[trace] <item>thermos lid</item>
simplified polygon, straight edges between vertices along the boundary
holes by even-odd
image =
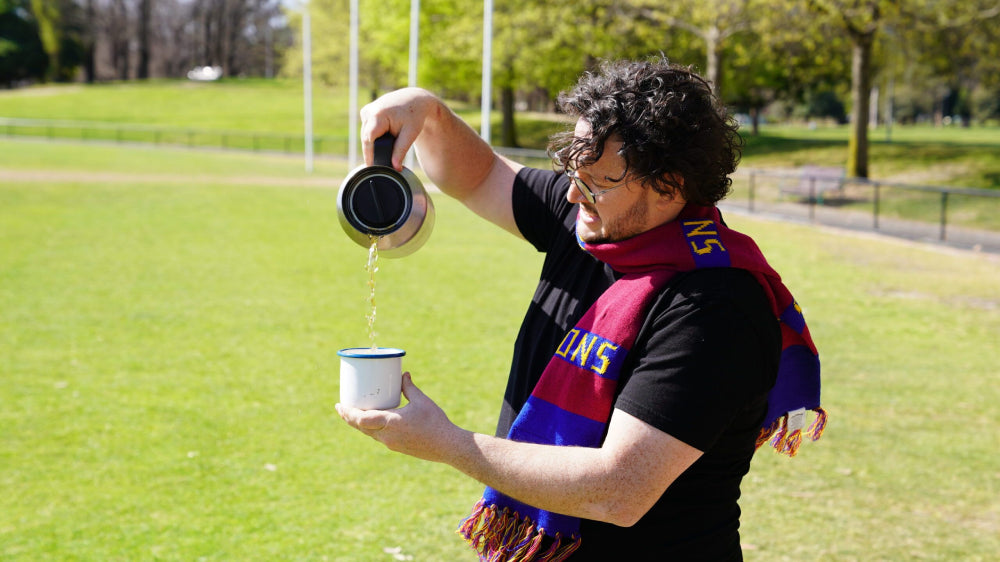
[[[404,224],[411,210],[412,194],[404,179],[397,174],[390,174],[370,168],[362,171],[356,181],[348,185],[343,196],[346,216],[352,227],[368,235],[386,235],[396,230]]]

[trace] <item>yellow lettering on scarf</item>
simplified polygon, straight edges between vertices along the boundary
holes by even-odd
[[[700,246],[699,241],[693,240],[695,237],[718,236],[718,231],[714,228],[715,224],[712,220],[694,220],[682,222],[685,228],[686,236],[689,240],[692,250],[698,255],[705,255],[713,252],[713,245],[725,253],[726,249],[718,238],[713,238],[703,239]],[[690,227],[694,227],[690,230],[686,230]]]
[[[567,333],[556,352],[560,357],[566,358],[576,339],[581,330],[574,328]]]
[[[721,251],[725,252],[726,250],[718,239],[712,238],[704,241],[704,246],[700,248],[694,240],[690,242],[693,251],[700,255],[704,255],[713,251],[712,245],[718,246]]]
[[[587,360],[594,345],[598,338],[595,334],[587,344],[587,337],[585,333],[580,339],[580,340],[570,359],[575,362],[579,354],[580,359],[578,363],[576,363],[582,367],[586,367]]]
[[[609,342],[603,342],[601,346],[598,349],[597,356],[601,361],[601,366],[591,366],[592,371],[602,376],[606,371],[611,361],[605,353],[609,348],[611,352],[617,351],[618,346]]]
[[[710,226],[714,226],[714,222],[711,220],[701,220],[697,221],[686,221],[682,224],[686,226],[697,225],[694,229],[687,233],[687,237],[715,235],[719,233],[715,230],[704,230]]]

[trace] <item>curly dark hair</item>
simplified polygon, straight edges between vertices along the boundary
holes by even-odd
[[[552,137],[549,149],[555,167],[565,171],[594,163],[601,157],[606,141],[612,138],[624,142],[619,152],[627,166],[619,182],[630,174],[642,179],[643,184],[665,194],[679,192],[686,201],[700,205],[713,205],[729,193],[732,181],[728,175],[734,172],[741,157],[743,140],[737,131],[738,125],[714,95],[708,83],[689,68],[669,62],[664,56],[648,61],[603,61],[595,72],[586,72],[573,89],[560,94],[557,102],[560,109],[571,116],[584,119],[593,129],[590,138],[576,138],[571,130]]]

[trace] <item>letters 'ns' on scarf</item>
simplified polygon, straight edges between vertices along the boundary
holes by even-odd
[[[676,220],[621,242],[591,245],[580,241],[581,247],[623,275],[604,292],[564,338],[511,427],[509,440],[564,446],[600,447],[613,407],[620,369],[656,296],[676,273],[702,268],[734,267],[749,271],[760,282],[779,322],[782,335],[782,350],[776,382],[768,396],[768,410],[756,447],[771,439],[771,446],[793,457],[804,435],[817,440],[826,424],[826,414],[820,406],[819,359],[800,308],[752,239],[723,225],[717,208],[688,205]],[[528,506],[489,487],[459,530],[484,561],[560,561],[570,556],[580,545],[580,519]],[[817,412],[814,423],[803,432],[806,410]]]

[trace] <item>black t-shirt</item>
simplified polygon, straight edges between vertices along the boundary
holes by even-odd
[[[761,287],[747,271],[719,267],[677,274],[655,300],[621,373],[615,407],[704,452],[703,456],[680,476],[637,524],[628,528],[585,519],[581,524],[582,546],[570,560],[601,560],[611,557],[630,560],[741,560],[738,529],[740,482],[748,469],[767,404],[766,397],[775,380],[781,344],[778,324]],[[564,199],[569,180],[554,172],[524,169],[517,175],[513,195],[515,218],[521,234],[545,255],[540,280],[516,340],[511,371],[497,430],[504,437],[563,337],[602,292],[616,279],[613,271],[578,247],[575,236],[576,207]]]

